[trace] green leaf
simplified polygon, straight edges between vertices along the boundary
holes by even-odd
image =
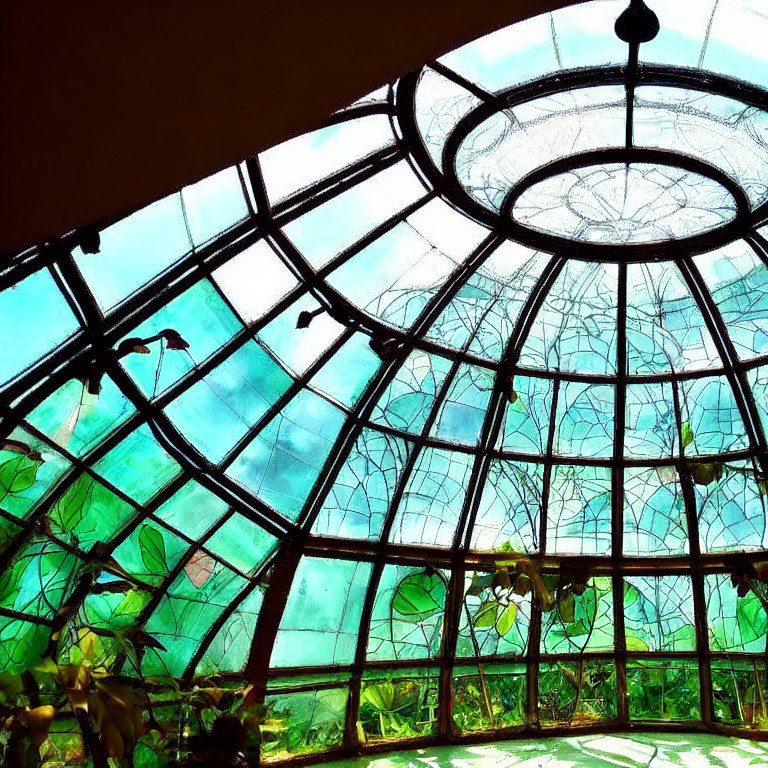
[[[387,711],[391,710],[394,703],[395,691],[393,684],[391,682],[365,683],[361,696],[361,701],[370,705],[376,709],[382,711]]]
[[[0,493],[3,498],[8,495],[18,494],[30,488],[35,482],[41,463],[30,459],[25,456],[17,456],[0,464]]]
[[[425,571],[407,576],[397,586],[392,603],[392,608],[402,616],[406,617],[415,622],[422,621],[441,611],[444,605],[446,589],[442,580],[437,573],[429,573]]]
[[[474,617],[473,623],[476,628],[486,628],[494,626],[496,622],[499,604],[495,601],[489,601],[482,604]]]
[[[140,530],[138,539],[143,563],[149,572],[154,574],[167,573],[169,569],[167,563],[165,545],[163,535],[155,528],[148,524],[144,524]]]
[[[63,532],[71,532],[83,518],[85,506],[95,481],[87,475],[81,475],[62,497],[56,502],[51,511],[50,518]]]
[[[684,448],[691,444],[694,439],[694,434],[688,421],[682,423],[681,427],[682,443],[683,448]]]
[[[558,601],[558,611],[560,616],[564,623],[569,624],[573,623],[575,620],[575,599],[573,593],[569,590],[561,595]]]
[[[517,611],[517,605],[511,602],[501,614],[500,614],[496,623],[496,629],[499,635],[503,637],[510,631],[514,624]]]
[[[715,481],[719,481],[722,477],[723,473],[723,467],[722,463],[713,463],[711,464],[695,464],[690,466],[690,470],[691,476],[695,484],[706,486]]]
[[[626,647],[627,651],[646,651],[650,649],[647,643],[637,636],[627,633],[626,636]]]
[[[742,643],[747,644],[758,638],[764,636],[768,627],[768,618],[760,600],[751,590],[745,597],[737,599],[737,605],[736,614],[741,636]]]

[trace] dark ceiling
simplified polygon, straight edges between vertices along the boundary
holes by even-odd
[[[570,0],[514,0],[470,3],[441,0],[391,0],[387,2],[336,0],[273,3],[241,0],[174,0],[113,3],[102,0],[8,0],[0,6],[0,95],[3,117],[0,123],[0,253],[57,236],[77,226],[128,211],[318,124],[324,116],[393,78],[480,35],[531,15],[568,4]]]

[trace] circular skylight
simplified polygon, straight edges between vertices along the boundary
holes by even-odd
[[[624,2],[580,3],[488,35],[332,114],[325,127],[286,142],[116,221],[102,222],[8,259],[0,299],[5,318],[1,372],[5,435],[0,466],[0,670],[17,676],[86,665],[148,694],[164,733],[142,735],[141,750],[186,751],[224,709],[248,724],[249,747],[271,761],[342,750],[344,754],[402,739],[447,740],[646,724],[748,733],[764,728],[768,624],[766,474],[768,459],[768,110],[765,19],[754,2],[656,0],[661,32],[638,48],[619,41],[612,28]],[[60,716],[63,730],[77,731],[69,709]]]

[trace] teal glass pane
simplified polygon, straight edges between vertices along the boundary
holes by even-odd
[[[197,539],[214,525],[227,510],[228,504],[224,501],[194,481],[190,480],[156,510],[155,515],[165,523],[193,539]]]
[[[320,268],[343,250],[410,204],[422,197],[426,191],[405,160],[360,183],[308,212],[284,227],[284,231],[314,268]]]
[[[278,545],[278,539],[241,514],[235,513],[206,541],[206,547],[223,562],[247,574],[254,574],[264,563]]]
[[[741,359],[748,359],[768,353],[768,270],[763,262],[746,242],[739,241],[717,250],[696,256],[694,261],[702,275],[722,317],[737,353]]]
[[[142,424],[94,465],[94,471],[106,480],[139,503],[144,503],[181,471],[179,466],[163,449],[156,440],[147,424]]]
[[[470,352],[499,361],[504,353],[513,330],[520,317],[523,306],[533,290],[550,256],[534,251],[511,241],[504,241],[478,270],[484,281],[490,281],[487,288],[495,300],[488,303],[479,317],[479,323],[468,348]]]
[[[703,378],[680,382],[681,421],[685,454],[690,456],[717,453],[747,448],[748,441],[744,425],[727,378],[721,377]]]
[[[688,552],[688,532],[686,515],[680,480],[675,467],[627,468],[624,473],[624,505],[623,546],[624,554],[630,556],[657,555],[680,555]]]
[[[167,350],[164,342],[158,341],[149,345],[150,354],[131,353],[121,359],[122,365],[146,395],[154,396],[163,391],[228,341],[242,326],[209,281],[202,280],[166,305],[151,317],[130,332],[129,337],[148,338],[167,328],[177,331],[190,346],[184,350]]]
[[[374,540],[379,536],[396,489],[401,481],[403,468],[413,447],[402,439],[369,429],[364,429],[357,440],[323,503],[312,530],[315,534]]]
[[[376,114],[342,122],[304,134],[269,149],[259,155],[259,163],[269,197],[273,204],[319,181],[351,163],[362,159],[374,152],[394,143],[392,127],[388,115]]]
[[[473,445],[479,442],[495,377],[494,372],[477,366],[460,364],[438,411],[435,422],[430,434],[436,438],[467,445]]]
[[[455,296],[427,333],[427,337],[449,346],[461,348],[469,342],[469,351],[496,360],[501,357],[524,302],[530,294],[546,263],[548,257],[508,240],[499,246],[468,281],[457,290]]]
[[[187,561],[183,570],[169,586],[155,610],[146,622],[144,629],[161,643],[166,650],[147,648],[142,663],[142,674],[153,676],[181,676],[197,650],[201,639],[228,605],[245,586],[245,580],[212,558],[197,552]]]
[[[375,407],[372,416],[372,422],[413,434],[420,434],[426,422],[437,395],[451,367],[450,361],[444,358],[418,351],[410,353]]]
[[[292,520],[296,519],[331,450],[344,419],[343,413],[326,401],[306,390],[299,393],[242,451],[227,470],[228,475],[239,482],[276,510]]]
[[[25,278],[15,285],[0,292],[0,312],[7,320],[0,330],[0,344],[4,351],[0,365],[0,383],[6,382],[53,349],[79,329],[78,322],[49,272],[43,269]]]
[[[616,265],[575,261],[569,261],[553,284],[521,349],[519,365],[542,369],[601,374],[615,373],[616,367],[616,316],[618,271]]]
[[[23,429],[14,429],[10,435],[10,439],[21,443],[30,449],[31,454],[27,455],[7,449],[0,450],[0,504],[5,512],[19,519],[25,518],[28,514],[70,467],[69,462],[63,457]]]
[[[27,417],[27,421],[49,437],[64,449],[77,456],[85,455],[134,412],[134,408],[108,375],[101,379],[101,390],[97,396],[89,394],[85,384],[77,379],[69,380],[32,411]]]
[[[696,642],[693,597],[690,576],[675,575],[650,577],[628,576],[624,578],[624,614],[626,643],[628,651],[696,651]]]
[[[193,244],[198,247],[244,218],[248,215],[243,186],[236,168],[232,167],[221,171],[182,189],[181,193],[186,221]]]
[[[729,574],[709,574],[704,577],[704,583],[710,651],[719,652],[747,652],[764,654],[766,647],[766,635],[768,631],[768,616],[759,597],[750,591],[743,597],[739,597]]]
[[[334,320],[325,311],[312,318],[309,327],[298,328],[299,318],[304,311],[313,314],[321,310],[321,306],[310,294],[304,294],[259,332],[258,338],[287,369],[297,374],[303,373],[317,358],[337,341],[344,331],[344,326]]]
[[[330,284],[360,308],[390,324],[406,328],[412,324],[445,281],[479,244],[488,232],[437,198],[422,205],[403,222],[398,224],[333,271],[328,278]]]
[[[155,202],[100,232],[100,251],[95,254],[84,254],[78,246],[73,252],[74,260],[103,311],[109,310],[175,262],[192,248],[186,224],[181,196],[177,193]]]
[[[609,554],[611,547],[611,470],[605,467],[556,465],[552,469],[547,515],[547,539],[546,552],[556,554]]]
[[[690,466],[694,483],[702,553],[735,550],[752,550],[768,548],[768,538],[766,534],[766,499],[760,488],[760,478],[752,462],[735,462],[726,464],[716,463]]]
[[[494,655],[520,656],[526,654],[531,608],[531,594],[524,596],[503,592],[496,596],[491,586],[492,573],[469,571],[465,575],[463,601],[457,638],[456,654],[458,658]]]
[[[700,91],[672,87],[641,85],[636,89],[633,128],[635,146],[674,151],[701,159],[730,176],[744,191],[753,207],[765,200],[768,195],[768,169],[765,164],[768,157],[768,151],[761,137],[768,126],[768,114],[755,107],[751,107],[738,100]]]
[[[276,638],[270,663],[271,667],[290,667],[325,664],[348,664],[354,660],[361,612],[372,569],[371,563],[313,558],[307,557],[300,560]]]
[[[557,454],[587,457],[601,457],[610,456],[613,451],[614,413],[614,390],[613,386],[587,384],[573,381],[562,381],[559,390],[553,451]]]
[[[136,513],[135,508],[106,488],[89,474],[83,473],[52,506],[48,514],[48,519],[52,533],[68,543],[87,551],[98,542],[108,543]]]
[[[447,547],[451,545],[460,518],[465,495],[474,460],[473,455],[445,449],[425,448],[420,453],[402,496],[395,518],[390,539],[394,542],[408,544],[424,544]]]
[[[259,241],[233,256],[212,273],[213,281],[217,284],[244,322],[250,325],[258,320],[292,289],[298,285],[297,279],[264,240]]]
[[[568,589],[563,590],[556,606],[553,610],[542,615],[541,644],[541,653],[569,653],[578,654],[584,651],[606,651],[614,649],[613,603],[612,580],[605,577],[594,577],[587,580],[586,588],[581,596]]]
[[[510,549],[517,552],[534,552],[539,550],[543,475],[543,465],[509,461],[493,460],[489,467],[472,532],[470,548],[478,550]]]
[[[390,564],[385,564],[376,593],[371,620],[367,649],[367,660],[433,659],[439,652],[442,631],[447,581],[447,574],[440,570],[419,568]]]
[[[669,261],[664,263],[630,264],[627,269],[627,370],[630,375],[675,372],[720,366],[721,362],[701,313],[675,265]]]
[[[264,594],[261,588],[257,587],[241,602],[224,624],[205,651],[196,671],[197,675],[214,675],[223,672],[239,672],[243,670],[247,662],[255,631],[256,624],[263,600]]]
[[[218,463],[288,389],[293,380],[265,349],[253,342],[248,342],[215,368],[211,373],[184,392],[165,408],[165,412],[180,431],[203,455],[214,463]]]
[[[415,97],[414,110],[420,134],[433,161],[438,168],[442,168],[442,152],[448,137],[463,116],[480,103],[478,99],[459,85],[429,67],[425,67],[420,77]]]
[[[331,396],[345,406],[350,407],[354,406],[381,365],[381,361],[370,347],[370,337],[362,333],[354,333],[311,380],[310,385]]]
[[[515,376],[511,384],[512,398],[508,397],[503,427],[500,433],[501,449],[517,453],[534,454],[542,454],[546,453],[551,416],[551,412],[554,384],[552,380],[531,378],[524,376]]]
[[[674,410],[673,386],[669,383],[627,384],[626,391],[624,452],[627,457],[637,458],[670,456],[679,454],[678,428]]]

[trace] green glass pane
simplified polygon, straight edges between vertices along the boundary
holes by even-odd
[[[450,368],[450,363],[447,359],[420,352],[414,352],[409,355],[374,409],[372,420],[377,423],[418,435],[424,427],[438,392]]]
[[[242,571],[250,574],[259,569],[278,544],[278,539],[241,514],[235,513],[207,540],[206,546],[224,562]]]
[[[580,596],[577,590],[565,587],[559,589],[555,607],[542,615],[541,644],[541,653],[569,653],[578,654],[584,651],[599,651],[614,650],[613,597],[611,579],[604,577],[593,577],[587,581],[587,587]]]
[[[714,717],[716,721],[728,724],[743,725],[761,729],[765,728],[764,721],[765,702],[768,695],[768,681],[766,677],[766,666],[763,660],[753,659],[744,661],[734,660],[713,660],[711,667],[713,693]]]
[[[373,564],[305,557],[301,561],[297,569],[274,646],[270,663],[272,667],[289,667],[325,664],[348,664],[354,660],[361,612]]]
[[[454,671],[452,686],[453,693],[452,708],[452,718],[462,733],[470,733],[520,725],[524,724],[527,695],[526,669],[522,664],[512,667],[484,667],[483,674],[478,674],[478,668],[465,667]]]
[[[195,481],[190,480],[156,510],[156,516],[172,527],[193,539],[197,539],[219,520],[228,508],[228,504]]]
[[[106,488],[89,474],[84,473],[80,475],[61,497],[52,506],[48,515],[52,532],[72,545],[88,551],[97,542],[108,543],[136,513],[135,508]]]
[[[376,593],[370,627],[367,649],[367,660],[427,659],[435,657],[439,651],[443,622],[447,575],[442,571],[387,564],[384,568]]]
[[[242,452],[227,470],[228,475],[241,483],[265,502],[292,520],[296,519],[333,446],[333,442],[342,425],[343,413],[326,401],[304,389],[262,431]]]
[[[343,736],[348,692],[346,688],[333,688],[325,690],[268,695],[265,700],[265,725],[261,726],[261,753],[268,760],[285,759],[292,756],[326,751],[341,746]]]
[[[19,442],[23,446],[12,446],[21,448],[25,453],[9,449],[0,450],[0,504],[4,511],[17,518],[23,519],[70,467],[69,462],[45,444],[23,429],[15,429],[10,435],[11,440]]]
[[[689,576],[661,576],[651,577],[627,576],[624,580],[624,607],[626,647],[631,651],[695,651],[696,640],[693,599],[691,580]]]
[[[451,545],[461,516],[467,486],[474,461],[473,455],[445,449],[424,448],[420,453],[404,490],[393,524],[390,540],[397,543],[414,544],[428,544],[446,547]]]
[[[669,720],[696,721],[700,719],[698,663],[690,660],[631,660],[627,662],[627,685],[630,719],[635,720]]]
[[[256,624],[263,600],[264,594],[262,587],[257,587],[241,602],[216,635],[206,650],[196,670],[198,675],[215,675],[221,672],[241,672],[246,665],[253,640]]]
[[[597,661],[575,662],[570,661],[541,665],[539,671],[538,714],[543,725],[584,724],[614,719],[617,711],[616,673],[613,661]]]
[[[438,677],[437,673],[426,677],[416,677],[390,672],[391,676],[365,680],[361,684],[359,719],[366,741],[376,742],[418,737],[435,733],[437,726],[438,696]]]
[[[180,677],[200,645],[201,639],[229,604],[246,584],[245,580],[220,563],[200,552],[196,552],[186,563],[183,570],[176,578],[143,628],[164,646],[166,650],[146,649],[141,670],[148,675]]]
[[[179,466],[159,445],[148,425],[142,424],[94,465],[94,470],[106,480],[139,503],[144,503],[181,471]]]
[[[710,650],[714,652],[743,652],[764,653],[766,649],[766,640],[768,633],[768,618],[762,598],[762,585],[756,585],[761,594],[756,594],[750,590],[742,597],[738,596],[737,587],[733,585],[729,574],[711,574],[704,577],[708,633]]]

